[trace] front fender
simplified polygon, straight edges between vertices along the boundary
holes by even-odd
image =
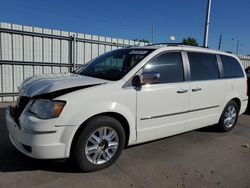
[[[136,141],[136,125],[135,114],[134,114],[125,106],[121,104],[114,102],[104,102],[102,103],[94,104],[85,111],[83,111],[77,115],[77,114],[71,117],[70,122],[74,121],[76,125],[78,125],[71,134],[67,144],[66,156],[70,156],[70,150],[73,139],[77,131],[83,123],[87,121],[90,118],[99,114],[110,112],[112,112],[117,113],[121,115],[128,121],[130,134],[128,139],[128,143],[132,143]]]

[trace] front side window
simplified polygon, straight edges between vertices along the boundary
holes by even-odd
[[[180,52],[171,52],[160,55],[149,61],[142,69],[142,73],[150,73],[159,74],[160,78],[159,79],[159,83],[169,83],[180,82],[184,81],[184,75],[183,66],[182,57]]]
[[[190,66],[191,81],[207,80],[211,80],[218,79],[219,77],[219,69],[218,67],[216,55],[212,54],[199,53],[191,52],[187,52],[188,55]]]
[[[244,74],[239,62],[234,58],[230,56],[220,55],[223,67],[223,77],[226,78],[231,78],[244,77]]]
[[[93,77],[109,80],[115,81],[120,79],[126,75],[130,70],[153,51],[152,49],[132,49],[128,48],[126,49],[121,49],[109,52],[105,54],[98,57],[91,62],[84,68],[76,72],[79,73],[77,74]]]

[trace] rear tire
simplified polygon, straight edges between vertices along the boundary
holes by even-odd
[[[125,133],[123,128],[120,122],[114,118],[107,116],[98,116],[93,118],[92,118],[86,122],[78,137],[77,137],[72,149],[73,158],[79,168],[87,172],[94,171],[109,167],[111,165],[117,160],[121,153],[124,147],[125,143]]]
[[[221,116],[218,124],[217,125],[218,130],[222,132],[228,132],[232,130],[235,126],[237,122],[238,118],[239,110],[239,108],[236,102],[232,101],[230,101],[226,106]]]

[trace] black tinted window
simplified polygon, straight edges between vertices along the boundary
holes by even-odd
[[[223,67],[223,77],[226,78],[245,77],[244,76],[244,74],[242,69],[238,61],[234,58],[229,56],[221,55],[221,59]]]
[[[142,72],[145,73],[159,73],[160,75],[160,83],[165,83],[182,82],[184,79],[183,67],[181,53],[177,52],[169,52],[171,53],[167,53],[160,55],[149,62],[143,67]]]
[[[190,64],[191,78],[192,81],[203,80],[209,80],[218,79],[219,77],[219,72],[216,55],[211,54],[199,53],[193,53],[189,52],[188,55],[189,60]]]

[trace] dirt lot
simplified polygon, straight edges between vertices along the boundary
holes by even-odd
[[[210,129],[206,129],[198,130],[168,138],[153,142],[129,148],[124,151],[116,164],[107,169],[91,173],[82,173],[73,168],[68,162],[48,161],[35,160],[27,157],[18,152],[11,144],[9,140],[4,118],[4,104],[0,105],[0,187],[54,187],[112,187],[116,188],[129,187],[210,187],[222,187],[243,188],[250,187],[250,115],[241,115],[236,128],[231,133],[222,133],[214,132]]]

